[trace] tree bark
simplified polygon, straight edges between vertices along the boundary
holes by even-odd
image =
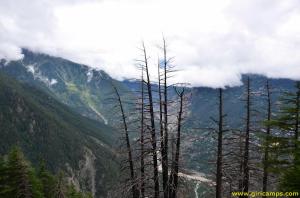
[[[176,198],[178,186],[178,178],[179,166],[180,150],[181,134],[182,120],[183,108],[184,93],[185,91],[183,87],[183,90],[181,92],[177,92],[178,95],[180,99],[180,105],[178,115],[177,131],[176,144],[175,158],[173,162],[172,160],[172,165],[170,177],[169,198]]]
[[[147,81],[147,88],[149,103],[149,107],[151,126],[151,142],[152,146],[153,164],[153,169],[154,191],[154,198],[158,198],[159,196],[159,181],[158,168],[157,155],[156,150],[157,152],[156,137],[155,127],[154,112],[153,104],[152,91],[151,82],[149,72],[146,49],[144,44],[143,42],[143,46],[144,60],[146,73]]]
[[[164,109],[164,127],[163,140],[162,159],[162,168],[163,180],[163,184],[164,198],[168,198],[169,189],[168,174],[168,96],[167,77],[167,61],[166,42],[164,38],[163,40],[163,44],[164,62],[164,91],[163,89],[164,97],[164,101],[163,105]]]
[[[114,85],[113,87],[116,94],[119,105],[121,112],[124,129],[125,135],[126,146],[128,155],[128,159],[130,172],[131,184],[132,188],[131,189],[133,197],[133,198],[137,198],[139,197],[137,189],[135,182],[134,165],[132,157],[132,152],[129,137],[128,132],[128,128],[126,120],[126,118],[122,102],[120,95],[116,87]]]
[[[247,79],[246,94],[247,94],[246,107],[246,128],[245,147],[244,153],[243,168],[243,188],[243,192],[248,192],[249,188],[249,151],[250,133],[250,108],[251,103],[250,98],[251,100],[250,93],[250,78],[248,75]]]
[[[265,150],[264,155],[263,179],[263,192],[265,192],[267,191],[268,181],[268,167],[269,151],[269,147],[268,142],[270,134],[271,128],[269,124],[267,124],[266,131],[266,139],[267,141]],[[269,83],[268,79],[266,84],[267,98],[267,106],[268,104],[267,113],[267,121],[270,122],[271,118],[271,96]],[[265,195],[264,197],[266,197]]]
[[[298,81],[296,86],[297,88],[296,103],[296,117],[295,128],[295,132],[294,137],[296,142],[295,143],[295,148],[297,148],[297,143],[299,136],[299,119],[300,103],[300,82]]]
[[[142,67],[141,84],[141,121],[140,138],[141,159],[140,163],[141,181],[140,188],[141,194],[141,198],[144,198],[145,196],[145,170],[144,153],[144,70]]]
[[[218,141],[217,160],[217,164],[216,183],[216,198],[221,198],[222,196],[222,175],[223,175],[222,171],[223,151],[222,147],[223,133],[223,91],[221,87],[219,90],[219,120]]]

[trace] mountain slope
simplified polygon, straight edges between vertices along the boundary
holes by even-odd
[[[35,53],[24,49],[23,51],[24,57],[22,60],[9,62],[8,64],[0,64],[1,70],[7,74],[23,82],[40,87],[57,98],[61,102],[71,107],[79,113],[90,118],[101,121],[106,124],[114,121],[116,116],[111,111],[113,106],[110,100],[113,96],[112,83],[123,93],[127,92],[127,88],[120,82],[113,79],[103,71],[93,69],[87,66],[75,63],[61,58],[53,57],[48,55]]]
[[[19,145],[30,160],[36,164],[43,159],[46,161],[47,165],[52,171],[65,170],[70,178],[78,187],[96,193],[96,188],[98,197],[107,193],[117,173],[116,162],[114,159],[114,154],[111,146],[116,135],[116,131],[112,128],[104,124],[91,120],[76,113],[65,105],[57,101],[55,98],[32,86],[21,84],[3,74],[0,74],[0,133],[1,137],[0,142],[0,153],[3,154],[7,152],[12,145]]]
[[[82,115],[93,119],[98,120],[111,126],[115,126],[118,120],[117,112],[112,111],[114,104],[109,98],[113,97],[111,83],[114,83],[123,94],[125,99],[129,101],[136,94],[140,87],[139,83],[132,81],[126,81],[120,82],[115,80],[110,77],[103,71],[95,70],[83,65],[59,58],[41,54],[33,53],[27,50],[23,50],[24,56],[24,60],[11,62],[7,64],[2,63],[1,70],[7,74],[14,77],[23,82],[39,87],[63,103],[72,108]],[[191,100],[187,110],[189,115],[185,120],[182,136],[182,148],[184,167],[193,170],[210,174],[212,166],[210,162],[215,156],[214,150],[215,144],[212,131],[204,129],[216,127],[211,118],[217,118],[218,90],[209,88],[196,87],[187,89],[187,94],[192,95]],[[238,87],[228,88],[224,91],[224,110],[228,116],[225,118],[226,124],[231,128],[243,130],[245,112],[244,109],[245,102],[243,101],[245,88],[243,85]],[[251,75],[253,96],[254,99],[253,104],[255,108],[261,112],[259,116],[264,116],[265,99],[263,95],[265,83],[267,79],[263,76]],[[292,90],[294,81],[285,79],[269,79],[270,83],[273,88],[273,97],[274,109],[278,102],[278,98],[284,90]],[[174,90],[170,87],[169,94],[171,99],[176,97]],[[159,97],[155,94],[157,90],[157,85],[153,85],[155,101]],[[169,109],[176,112],[178,107],[173,106]],[[260,121],[264,118],[255,117],[256,120]],[[244,81],[246,76],[242,76]]]
[[[213,137],[215,133],[210,128],[217,128],[217,126],[213,120],[218,118],[218,90],[216,89],[200,87],[194,87],[192,88],[187,88],[186,94],[191,96],[190,99],[190,103],[187,109],[188,115],[185,119],[183,133],[182,150],[185,162],[184,167],[209,174],[211,173],[212,164],[210,163],[215,156],[216,141]],[[269,79],[263,76],[255,75],[250,75],[251,81],[251,88],[253,101],[252,101],[255,112],[253,112],[253,121],[258,121],[259,124],[265,118],[266,110],[266,97],[264,96],[266,81],[269,80],[270,85],[272,88],[272,98],[273,108],[276,109],[278,104],[279,98],[284,91],[288,91],[294,89],[294,81],[286,79]],[[242,76],[243,85],[235,87],[227,88],[223,91],[224,104],[224,112],[228,115],[224,118],[227,126],[231,129],[244,129],[245,105],[245,99],[244,95],[245,89],[244,83],[247,75]],[[124,81],[123,83],[134,93],[141,88],[139,83],[134,81]],[[176,95],[171,87],[169,90],[169,100],[176,99]],[[153,85],[153,90],[158,90],[157,85]]]

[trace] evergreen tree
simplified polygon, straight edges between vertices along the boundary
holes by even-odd
[[[41,163],[37,173],[36,173],[34,169],[30,164],[25,158],[22,152],[19,147],[14,147],[8,155],[7,158],[0,157],[0,197],[7,198],[93,198],[92,194],[88,193],[83,193],[77,190],[74,185],[68,183],[65,179],[63,172],[59,172],[56,177],[46,169],[45,161]]]
[[[8,180],[8,174],[7,170],[8,172],[7,166],[5,162],[3,157],[0,157],[0,197],[4,197],[4,195],[11,191],[11,189],[7,182]]]
[[[299,161],[292,163],[292,166],[285,171],[281,179],[280,188],[283,191],[297,192],[300,191],[300,161]],[[299,159],[299,153],[297,153],[297,159]]]
[[[7,182],[9,190],[6,191],[5,195],[6,197],[27,198],[42,198],[43,196],[42,190],[42,186],[38,178],[36,177],[34,169],[31,166],[26,160],[22,152],[19,148],[15,147],[11,151],[8,156],[7,167]]]
[[[54,191],[56,182],[55,177],[55,176],[50,173],[50,172],[46,170],[46,166],[44,161],[42,161],[39,168],[38,175],[39,178],[42,184],[42,190],[45,197],[46,198],[54,198]]]
[[[74,185],[70,185],[68,189],[67,196],[69,198],[81,198],[84,196],[80,195],[82,194],[76,191],[78,190],[76,190]]]
[[[280,174],[280,188],[284,190],[290,191],[296,191],[300,189],[300,179],[299,181],[300,169],[299,131],[299,127],[300,99],[300,82],[296,82],[296,91],[292,92],[285,93],[285,94],[282,100],[282,105],[279,114],[275,119],[270,121],[269,124],[277,129],[277,134],[269,138],[268,143],[270,147],[271,156],[269,160],[270,165],[273,171]]]
[[[77,191],[74,185],[72,183],[68,188],[67,194],[67,198],[92,198],[93,196],[89,193],[84,193]]]

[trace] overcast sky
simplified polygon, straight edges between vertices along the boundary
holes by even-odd
[[[161,53],[158,47],[161,43],[162,35],[166,37],[168,44],[169,56],[174,58],[173,64],[180,70],[173,81],[188,82],[195,86],[221,87],[240,85],[241,74],[248,73],[262,74],[274,78],[283,78],[300,79],[300,0],[294,0],[29,0],[0,0],[0,58],[14,60],[22,58],[20,47],[61,57],[102,69],[117,79],[136,77],[138,73],[135,68],[135,59],[141,58],[139,48],[143,39],[148,48],[152,63],[152,71],[156,74],[156,60]]]

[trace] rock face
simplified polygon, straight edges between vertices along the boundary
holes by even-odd
[[[68,175],[67,177],[69,182],[75,185],[76,189],[79,190],[87,192],[91,192],[93,196],[96,196],[96,187],[97,189],[96,182],[96,178],[97,170],[95,166],[95,163],[96,157],[90,149],[86,147],[84,147],[83,159],[80,160],[78,164],[78,169],[74,169],[68,164],[66,164],[66,168]]]
[[[91,150],[86,147],[85,146],[84,153],[84,160],[80,161],[79,164],[79,173],[78,175],[81,180],[86,184],[87,184],[88,189],[87,190],[91,192],[94,196],[96,193],[96,170],[95,163],[96,157]]]

